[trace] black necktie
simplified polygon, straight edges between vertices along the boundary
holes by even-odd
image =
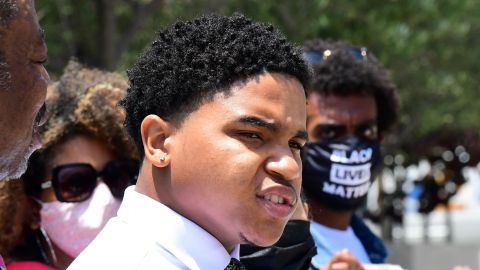
[[[230,262],[225,269],[226,270],[246,270],[245,266],[238,260],[232,257]]]

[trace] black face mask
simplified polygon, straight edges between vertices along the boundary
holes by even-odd
[[[303,171],[303,175],[302,185],[307,195],[319,202],[332,209],[341,210],[353,210],[361,205],[365,202],[368,190],[378,171],[381,160],[379,141],[373,140],[363,139],[356,137],[347,137],[342,139],[323,143],[308,143],[302,153]]]

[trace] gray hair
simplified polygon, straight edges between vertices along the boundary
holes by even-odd
[[[18,8],[15,0],[0,0],[0,39],[3,33],[3,32],[7,30],[11,21],[15,18],[18,12]],[[3,48],[0,47],[0,90],[7,89],[9,88],[10,79],[11,75],[9,71],[9,67],[7,63],[4,55]]]
[[[18,11],[18,8],[15,0],[0,0],[0,27],[8,27],[8,26],[10,22],[16,15]]]
[[[9,71],[9,67],[2,52],[0,48],[0,91],[5,90],[10,88],[10,83],[11,75]]]

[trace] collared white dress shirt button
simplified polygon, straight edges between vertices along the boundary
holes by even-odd
[[[77,258],[67,270],[99,269],[103,270],[110,269],[120,270],[127,269],[164,269],[223,270],[233,258],[239,259],[239,248],[238,244],[230,255],[218,240],[196,224],[157,201],[145,195],[136,192],[133,185],[127,189],[117,217],[111,219],[95,239]]]

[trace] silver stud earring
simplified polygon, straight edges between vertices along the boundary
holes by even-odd
[[[160,158],[160,161],[165,161],[166,157],[164,153]]]

